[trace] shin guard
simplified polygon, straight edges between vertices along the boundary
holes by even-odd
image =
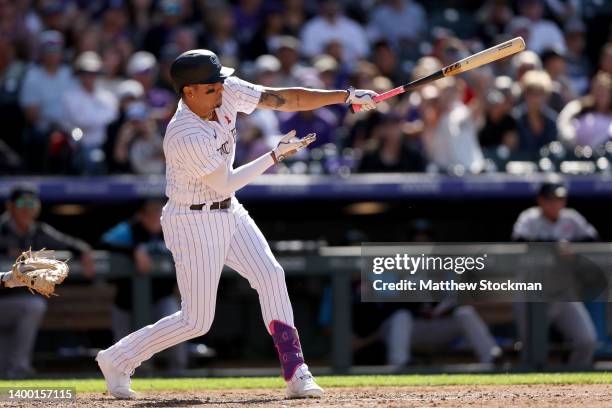
[[[295,372],[304,362],[301,346],[297,331],[294,327],[288,325],[278,320],[273,320],[270,324],[270,331],[276,348],[278,353],[282,369],[284,379],[288,381],[292,378]]]

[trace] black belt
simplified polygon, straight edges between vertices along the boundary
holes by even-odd
[[[228,198],[224,200],[219,202],[213,202],[210,207],[210,210],[226,209],[230,207],[231,205],[231,198]],[[204,210],[202,209],[206,206],[206,202],[201,204],[194,204],[190,206],[190,210],[199,211]]]

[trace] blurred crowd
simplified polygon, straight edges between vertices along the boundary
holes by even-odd
[[[482,49],[520,35],[525,39],[529,50],[454,78],[448,78],[380,104],[377,111],[350,115],[346,106],[331,106],[309,112],[283,113],[261,110],[239,119],[236,164],[247,162],[272,147],[283,133],[296,128],[300,136],[313,131],[319,135],[316,144],[274,171],[285,173],[346,175],[355,172],[442,172],[457,175],[468,173],[557,171],[572,174],[610,171],[612,156],[612,44],[610,29],[611,3],[587,0],[487,0],[480,2],[393,0],[330,1],[315,0],[0,0],[0,119],[4,125],[0,145],[0,171],[7,173],[82,174],[164,174],[162,136],[178,102],[170,84],[169,67],[176,55],[193,48],[209,48],[219,55],[224,65],[235,67],[241,78],[270,87],[296,86],[335,89],[354,87],[382,92],[430,73]]]

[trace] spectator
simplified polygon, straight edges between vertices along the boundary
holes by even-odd
[[[96,86],[96,79],[102,72],[102,62],[99,56],[90,50],[78,56],[75,62],[74,68],[79,84],[64,94],[61,101],[66,115],[66,124],[69,128],[77,144],[75,167],[80,174],[102,174],[107,171],[102,148],[106,140],[106,128],[117,117],[117,101],[113,94]],[[74,129],[81,129],[77,133]]]
[[[557,123],[560,139],[570,147],[579,146],[589,146],[594,149],[599,148],[612,139],[612,75],[601,71],[594,78],[591,84],[591,91],[589,95],[571,102],[567,105],[559,115]]]
[[[337,118],[331,110],[325,107],[314,110],[293,112],[279,112],[280,129],[282,134],[286,134],[292,130],[296,130],[297,134],[307,134],[313,132],[317,134],[317,138],[315,142],[311,143],[308,148],[311,149],[329,143],[334,143],[337,129],[339,125]],[[304,78],[301,84],[307,87],[319,88],[322,86],[317,78]]]
[[[336,41],[342,46],[343,54],[340,61],[352,62],[369,54],[369,43],[365,32],[359,24],[345,16],[342,12],[342,7],[339,3],[329,0],[319,0],[320,6],[320,10],[319,15],[311,19],[305,24],[301,34],[302,48],[302,52],[308,57],[313,57],[324,52],[330,42]]]
[[[557,114],[547,105],[547,101],[550,94],[552,85],[549,76],[545,71],[531,70],[524,74],[520,81],[520,85],[524,102],[518,106],[514,115],[517,122],[519,139],[518,152],[526,159],[535,160],[539,158],[539,152],[540,148],[557,139],[556,124]]]
[[[26,73],[20,93],[20,103],[30,127],[26,141],[28,146],[25,157],[28,168],[33,171],[41,171],[45,162],[46,150],[49,136],[52,130],[63,129],[63,123],[65,119],[65,113],[61,101],[63,93],[73,85],[73,78],[70,69],[62,63],[64,44],[63,36],[58,31],[44,31],[39,38],[40,64],[32,65]]]
[[[140,174],[163,174],[165,166],[162,143],[162,138],[157,129],[155,122],[149,117],[149,113],[145,104],[141,102],[134,102],[128,106],[125,113],[126,121],[119,130],[114,150],[114,161],[122,168],[129,168],[133,173]]]
[[[236,123],[240,125],[242,121],[247,119],[252,123],[247,123],[246,127],[251,128],[253,127],[262,133],[263,139],[268,146],[272,148],[277,145],[281,132],[279,129],[279,118],[273,110],[258,109],[248,116],[239,116]],[[275,87],[279,86],[279,74],[281,67],[280,61],[274,55],[262,55],[255,60],[254,75],[254,82],[263,86],[270,87]]]
[[[145,51],[138,51],[131,56],[128,62],[126,69],[129,77],[138,81],[143,87],[145,94],[144,99],[148,107],[151,111],[152,118],[156,120],[161,127],[165,126],[172,116],[177,102],[174,94],[168,90],[160,88],[156,85],[156,81],[159,71],[157,61],[154,55]]]
[[[24,148],[22,139],[25,120],[23,113],[19,105],[19,94],[26,69],[25,64],[16,58],[15,47],[8,37],[4,36],[0,36],[0,122],[3,126],[2,138],[6,144],[6,148],[11,150],[15,154],[22,154]]]
[[[520,214],[513,228],[512,237],[514,241],[542,242],[583,241],[593,241],[598,239],[597,231],[587,221],[583,216],[573,209],[566,208],[567,189],[559,179],[552,178],[543,182],[540,187],[537,199],[537,206],[527,209]],[[582,302],[556,302],[548,304],[547,310],[547,323],[557,328],[565,339],[570,342],[572,349],[569,359],[569,364],[583,366],[590,365],[597,345],[597,335],[594,325],[588,312]],[[515,303],[520,337],[525,340],[527,333],[527,323],[525,303]]]
[[[126,254],[133,258],[135,265],[135,273],[145,275],[151,273],[155,265],[155,257],[172,257],[164,242],[160,220],[162,209],[162,203],[155,201],[148,201],[143,204],[133,218],[123,221],[112,228],[102,236],[102,243],[104,247],[112,251]],[[133,310],[132,279],[128,277],[114,280],[117,288],[112,311],[112,324],[113,338],[117,341],[132,331],[132,314]],[[155,320],[180,311],[179,303],[174,293],[176,285],[170,277],[152,277],[152,292]],[[180,371],[188,368],[187,343],[182,343],[169,349],[160,355],[167,360],[167,368],[171,371]]]
[[[123,72],[123,64],[124,62],[121,54],[117,48],[113,46],[104,48],[101,55],[102,63],[102,71],[104,75],[98,77],[97,84],[100,88],[110,92],[116,97],[118,97],[118,87],[124,81]]]
[[[101,22],[101,28],[100,39],[102,47],[109,47],[117,44],[117,42],[123,39],[133,42],[132,33],[130,32],[129,19],[125,8],[121,2],[109,2],[109,5],[103,11]]]
[[[166,43],[165,46],[170,44],[176,47],[176,52],[175,56],[192,49],[198,48],[197,45],[197,36],[195,30],[189,27],[182,26],[176,29],[171,37],[171,41]],[[163,54],[164,46],[160,50],[160,59]]]
[[[259,28],[261,22],[265,17],[264,10],[261,0],[239,0],[237,5],[233,7],[232,19],[240,29],[236,38],[242,44],[249,43]]]
[[[563,52],[554,48],[548,48],[542,53],[541,57],[543,68],[548,74],[551,80],[551,93],[548,104],[551,108],[557,112],[560,112],[567,103],[575,97],[570,88],[570,81],[566,74],[566,58]]]
[[[601,51],[599,65],[599,70],[607,73],[612,74],[612,42],[607,42],[609,43],[605,44]]]
[[[581,9],[583,1],[581,0],[545,0],[546,5],[556,20],[561,23],[564,23],[572,19],[581,17]]]
[[[278,39],[275,51],[275,55],[278,59],[281,65],[279,73],[278,86],[283,87],[299,86],[300,82],[300,73],[303,69],[299,62],[300,56],[299,52],[300,44],[299,40],[297,38],[289,36],[282,36]]]
[[[214,13],[209,22],[210,26],[210,32],[207,41],[207,48],[216,53],[223,64],[230,65],[240,60],[240,45],[235,37],[236,29],[236,23],[233,15],[230,9],[224,6],[215,8]]]
[[[295,37],[299,36],[301,30],[308,18],[308,11],[304,0],[285,0],[284,2],[285,12],[283,13],[284,17],[284,21],[288,34]]]
[[[408,77],[407,73],[403,71],[397,54],[391,45],[391,44],[383,40],[376,42],[373,46],[373,53],[372,60],[376,66],[381,75],[388,77],[394,84],[400,84],[408,82]]]
[[[380,121],[372,128],[370,139],[370,147],[365,151],[359,166],[359,172],[420,172],[425,170],[426,163],[423,157],[418,150],[405,136],[402,132],[402,122],[399,116],[395,114],[381,115]]]
[[[275,3],[269,3],[264,9],[264,14],[263,23],[243,49],[241,54],[245,60],[254,60],[259,56],[267,54],[271,54],[275,44],[278,40],[280,36],[286,34],[284,23],[284,7]]]
[[[27,26],[24,21],[24,16],[21,14],[17,4],[13,1],[5,0],[0,2],[0,35],[5,36],[11,40],[14,41],[15,45],[26,45],[31,34],[29,31]]]
[[[151,27],[147,32],[144,38],[143,45],[143,49],[159,57],[162,48],[166,43],[170,42],[171,38],[178,28],[182,18],[182,5],[180,0],[163,0],[158,3],[159,10],[161,15],[161,22]]]
[[[426,32],[427,24],[427,16],[424,8],[417,2],[413,0],[388,0],[379,4],[372,9],[370,15],[370,22],[368,26],[370,33],[370,37],[374,40],[384,39],[388,41],[396,47],[414,47]]]
[[[321,80],[325,89],[344,88],[347,84],[346,72],[340,72],[340,68],[336,59],[329,55],[324,54],[315,58],[313,62],[313,68],[317,71],[319,79]]]
[[[436,86],[430,86],[422,91],[423,99],[421,106],[421,115],[424,126],[423,131],[424,143],[431,161],[441,168],[461,176],[463,172],[478,173],[482,171],[484,166],[484,159],[477,139],[477,135],[472,113],[468,107],[460,100],[458,87],[454,78],[450,77],[439,80]]]
[[[540,58],[537,54],[531,51],[527,50],[515,55],[512,59],[513,74],[516,81],[521,80],[522,76],[527,72],[531,70],[542,70],[542,63]]]
[[[542,0],[519,0],[518,5],[520,14],[530,20],[529,29],[529,37],[527,44],[529,49],[539,54],[547,48],[554,47],[558,47],[563,53],[566,49],[564,37],[559,27],[553,22],[542,18],[544,9],[543,8]]]
[[[118,97],[119,105],[117,118],[107,127],[107,138],[104,148],[105,156],[107,159],[108,171],[111,173],[128,173],[132,171],[129,166],[129,162],[120,162],[115,161],[114,152],[119,131],[126,120],[126,111],[129,105],[135,102],[144,100],[144,89],[138,81],[130,79],[122,82],[118,87]]]
[[[513,11],[506,0],[486,0],[479,10],[477,11],[476,18],[479,24],[478,32],[479,36],[483,41],[486,46],[492,46],[498,43],[506,31],[509,24],[513,17]]]
[[[514,150],[518,144],[517,124],[511,113],[513,106],[513,100],[494,88],[487,96],[486,103],[485,121],[483,126],[478,133],[478,137],[481,147],[486,148],[496,148],[500,146],[505,146],[510,150]]]
[[[90,247],[82,241],[59,232],[49,225],[36,220],[40,212],[41,203],[35,190],[27,186],[17,186],[12,189],[6,205],[6,211],[0,218],[0,256],[15,259],[20,253],[29,249],[38,249],[70,250],[80,257],[82,270],[85,276],[92,277],[94,273],[94,265]],[[19,378],[32,375],[34,371],[31,363],[33,349],[39,327],[46,310],[46,299],[40,296],[33,296],[25,288],[0,292],[0,307],[3,311],[3,316],[0,320],[0,338],[3,348],[0,358],[0,377]]]
[[[586,30],[584,23],[579,20],[570,20],[565,27],[565,38],[567,46],[566,61],[566,70],[569,78],[571,91],[575,95],[583,95],[588,91],[589,83],[589,77],[591,68],[588,59],[584,54],[586,42],[585,34]]]

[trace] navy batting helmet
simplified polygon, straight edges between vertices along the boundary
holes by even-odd
[[[209,84],[222,82],[234,72],[233,68],[226,67],[222,66],[217,55],[211,51],[203,49],[193,49],[185,52],[178,56],[173,62],[170,68],[170,72],[173,86],[176,92],[180,94],[184,86],[195,84]]]

